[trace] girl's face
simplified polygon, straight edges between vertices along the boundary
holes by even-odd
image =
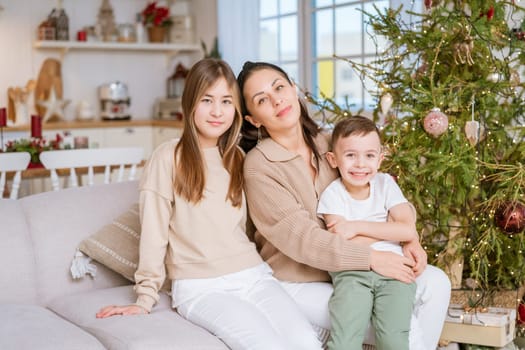
[[[206,148],[215,147],[220,136],[228,130],[232,124],[236,113],[232,91],[224,78],[220,78],[208,89],[205,92],[195,106],[194,118],[201,147]]]
[[[242,93],[245,100],[247,109],[250,114],[244,117],[252,124],[257,127],[264,126],[269,134],[280,133],[284,131],[297,128],[300,124],[300,107],[296,87],[278,72],[268,68],[254,71],[245,82]]]

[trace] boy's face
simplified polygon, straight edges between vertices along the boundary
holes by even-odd
[[[327,158],[330,164],[334,168],[338,168],[342,179],[346,186],[357,187],[368,186],[369,182],[377,172],[383,159],[383,154],[381,150],[381,145],[379,137],[374,131],[367,134],[353,135],[339,138],[333,147],[333,151],[327,153]]]

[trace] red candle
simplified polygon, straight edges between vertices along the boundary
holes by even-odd
[[[0,108],[0,127],[5,127],[7,125],[6,108]]]
[[[86,41],[87,39],[87,32],[85,30],[81,30],[77,32],[77,40],[80,41]]]
[[[32,115],[31,118],[31,137],[34,138],[42,138],[42,120],[40,116],[38,115]]]

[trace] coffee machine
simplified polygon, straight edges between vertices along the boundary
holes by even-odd
[[[130,102],[127,85],[119,81],[114,82],[102,85],[98,88],[101,113],[101,118],[104,120],[128,120],[132,118],[129,112]]]

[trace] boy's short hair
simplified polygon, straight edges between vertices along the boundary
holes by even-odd
[[[349,117],[342,120],[337,123],[332,133],[331,147],[333,148],[336,143],[340,138],[344,138],[353,135],[365,135],[374,132],[376,132],[381,141],[381,135],[375,123],[370,119],[366,117],[358,115],[353,116]]]

